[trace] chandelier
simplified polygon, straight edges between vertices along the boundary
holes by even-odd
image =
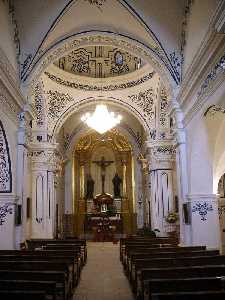
[[[81,118],[81,120],[87,124],[87,125],[95,130],[101,134],[102,134],[116,126],[116,125],[120,123],[122,117],[123,116],[119,115],[116,116],[114,112],[109,112],[106,105],[102,104],[100,104],[96,106],[94,113],[91,114],[90,112],[85,113]]]

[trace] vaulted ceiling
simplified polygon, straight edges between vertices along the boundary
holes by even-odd
[[[20,33],[21,47],[22,79],[29,71],[47,51],[66,39],[84,32],[108,32],[121,36],[122,41],[124,36],[136,41],[138,41],[150,49],[167,64],[171,64],[171,68],[175,68],[176,56],[179,56],[180,51],[181,31],[183,15],[184,0],[166,0],[162,1],[148,0],[132,0],[128,1],[122,0],[101,0],[97,1],[87,0],[59,0],[55,1],[35,0],[26,0],[20,1],[16,0],[15,3],[16,16]],[[176,17],[176,22],[173,21]]]

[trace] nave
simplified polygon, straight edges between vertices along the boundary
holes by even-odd
[[[121,300],[134,300],[132,292],[128,281],[123,271],[122,265],[119,258],[119,243],[115,244],[108,242],[97,243],[93,242],[87,242],[87,248],[88,256],[87,263],[83,269],[80,281],[74,295],[73,300],[91,300],[95,299],[102,300],[112,300],[116,299]]]

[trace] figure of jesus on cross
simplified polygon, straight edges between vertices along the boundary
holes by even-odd
[[[105,160],[104,155],[103,157],[102,155],[101,160],[97,161],[91,161],[94,163],[98,165],[101,169],[102,186],[102,194],[105,194],[105,181],[106,167],[107,167],[115,161],[109,161]]]

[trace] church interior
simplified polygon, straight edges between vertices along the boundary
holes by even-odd
[[[70,0],[0,0],[0,296],[6,299],[49,299],[108,300],[157,299],[162,300],[181,299],[225,299],[225,286],[222,279],[225,275],[225,32],[225,0]]]

